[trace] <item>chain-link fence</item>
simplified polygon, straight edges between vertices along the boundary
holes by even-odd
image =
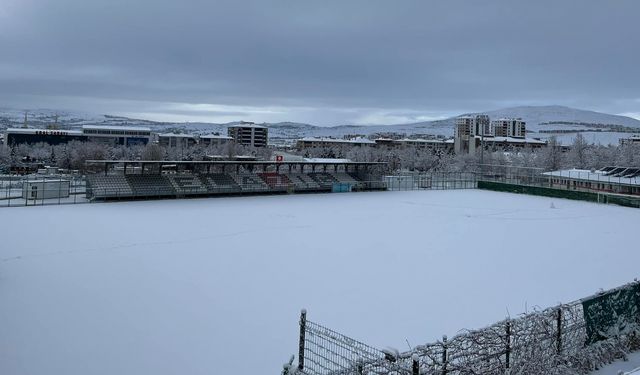
[[[480,330],[466,331],[449,339],[445,336],[439,341],[419,346],[410,351],[401,353],[388,350],[379,350],[308,320],[305,311],[301,313],[298,372],[309,375],[423,374],[539,374],[584,373],[595,369],[604,364],[625,356],[628,351],[640,349],[640,283],[634,282],[629,284],[576,301],[499,322]]]
[[[36,206],[57,204],[67,204],[88,203],[89,201],[86,196],[86,177],[79,175],[49,175],[45,176],[37,175],[26,176],[4,175],[0,175],[0,207]]]
[[[573,171],[544,172],[538,168],[487,165],[476,167],[474,171],[460,172],[401,173],[392,175],[355,178],[344,173],[329,175],[325,173],[298,174],[285,177],[274,173],[214,174],[115,174],[82,176],[78,175],[62,175],[0,176],[0,207],[85,203],[108,200],[176,198],[267,193],[348,192],[355,191],[388,190],[394,191],[468,189],[482,188],[496,190],[583,200],[602,203],[608,203],[640,208],[640,177],[621,177],[621,173]]]
[[[111,200],[162,199],[251,194],[272,194],[326,192],[345,192],[391,190],[453,189],[469,189],[478,187],[473,173],[446,173],[408,174],[374,177],[370,179],[356,179],[344,174],[330,176],[324,173],[290,176],[283,178],[274,174],[263,176],[256,174],[194,174],[165,174],[143,175],[138,174],[76,175],[62,175],[0,176],[0,207],[13,207],[87,203]]]

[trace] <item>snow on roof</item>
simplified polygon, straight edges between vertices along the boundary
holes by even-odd
[[[233,138],[225,135],[208,134],[204,134],[206,135],[200,135],[200,138],[211,139],[231,139]]]
[[[53,134],[64,135],[82,135],[82,132],[77,130],[72,130],[50,129],[45,129],[23,128],[7,128],[5,133],[22,134],[48,134],[55,135]]]
[[[252,123],[242,123],[240,124],[232,125],[227,128],[268,128],[265,126],[259,125]]]
[[[315,142],[338,143],[344,143],[367,144],[375,144],[375,141],[369,140],[370,139],[360,137],[351,139],[341,139],[317,137],[305,137],[299,140],[301,141],[310,142]]]
[[[623,177],[615,177],[604,174],[607,172],[601,171],[593,171],[581,169],[567,169],[565,170],[561,170],[542,173],[547,176],[562,177],[574,180],[589,181],[613,183],[617,184],[634,185],[640,186],[640,177],[629,178]]]
[[[520,121],[524,122],[525,121],[521,118],[517,117],[501,117],[494,120],[492,121]]]
[[[484,142],[499,142],[516,143],[520,143],[543,144],[547,142],[532,138],[518,138],[514,137],[492,136],[484,136]],[[478,135],[474,136],[478,139],[481,139],[482,137]]]
[[[101,130],[114,130],[137,131],[150,131],[152,130],[148,127],[144,127],[124,126],[102,125],[82,125],[83,130],[84,129]]]
[[[353,161],[349,159],[329,158],[304,158],[305,163],[306,162],[319,163],[349,163]]]
[[[179,133],[162,133],[157,135],[159,136],[157,137],[167,137],[186,138],[195,138],[195,135],[191,134]]]
[[[406,138],[398,140],[398,142],[406,142],[425,143],[444,143],[445,141],[446,140],[436,139],[427,139],[421,138],[413,139]]]

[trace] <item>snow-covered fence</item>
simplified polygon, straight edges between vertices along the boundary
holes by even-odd
[[[421,190],[425,189],[436,190],[467,189],[473,189],[477,188],[477,177],[476,173],[468,172],[437,172],[419,173],[405,172],[392,175],[384,176],[384,183],[387,190]]]
[[[49,174],[47,175],[38,175],[20,176],[4,175],[0,176],[0,207],[25,206],[61,204],[86,203],[87,199],[85,198],[86,188],[86,181],[84,176],[67,174]]]
[[[304,309],[301,315],[298,365],[294,372],[307,375],[428,374],[440,375],[453,374],[539,374],[584,373],[623,357],[630,351],[640,349],[640,282],[635,282],[573,302],[526,314],[514,319],[507,319],[478,330],[467,330],[451,338],[444,337],[436,342],[419,346],[410,351],[401,353],[394,350],[380,350],[308,320]],[[286,367],[288,374],[294,370]]]

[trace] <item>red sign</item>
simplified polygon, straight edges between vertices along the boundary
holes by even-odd
[[[283,156],[281,155],[276,155],[276,159],[275,157],[276,162],[282,162],[283,160]]]

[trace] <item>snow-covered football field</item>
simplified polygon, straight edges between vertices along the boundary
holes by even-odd
[[[308,318],[373,346],[403,349],[456,333],[459,329],[479,327],[532,308],[566,302],[633,280],[639,274],[640,250],[638,238],[640,210],[573,201],[475,190],[459,190],[244,197],[14,208],[0,209],[0,374],[22,375],[55,374],[278,374],[289,356],[297,352],[298,319],[300,308],[308,309]]]

